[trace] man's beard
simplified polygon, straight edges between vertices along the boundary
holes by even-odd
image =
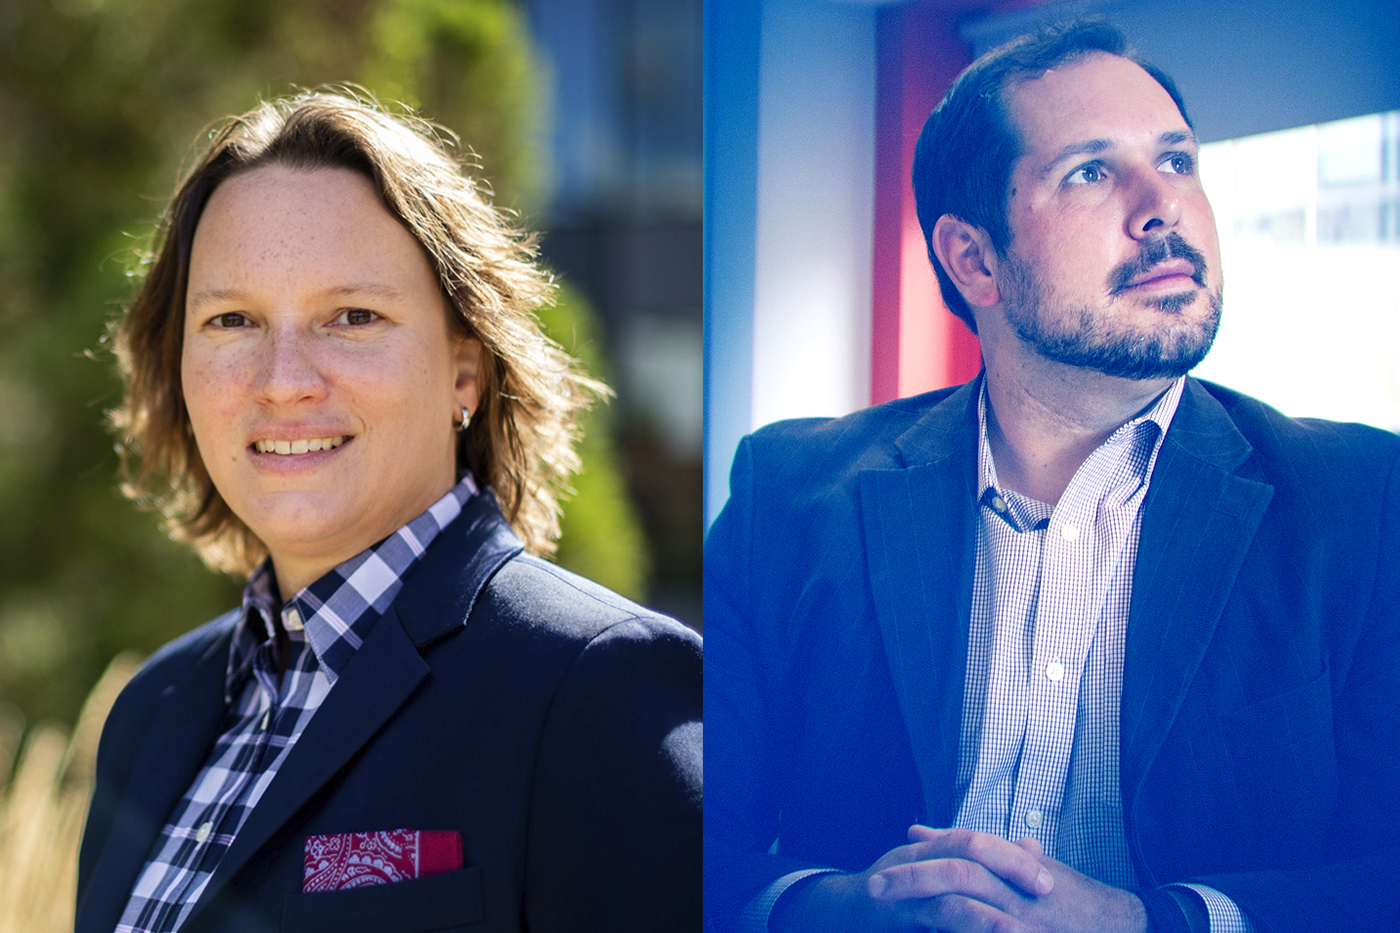
[[[1058,327],[1050,323],[1073,316],[1052,308],[1053,296],[1034,268],[1009,250],[1001,263],[1006,273],[1002,288],[1006,317],[1020,339],[1045,358],[1067,365],[1129,379],[1140,380],[1182,376],[1201,362],[1208,353],[1219,326],[1222,303],[1221,290],[1209,291],[1207,313],[1201,321],[1187,320],[1181,312],[1197,298],[1194,290],[1150,297],[1145,301],[1169,319],[1154,325],[1110,329],[1101,310],[1089,307],[1080,310],[1077,326],[1068,324]],[[1145,242],[1138,257],[1116,268],[1109,276],[1110,297],[1115,299],[1137,278],[1168,258],[1184,258],[1194,265],[1193,279],[1200,288],[1206,288],[1206,264],[1204,256],[1175,232]]]

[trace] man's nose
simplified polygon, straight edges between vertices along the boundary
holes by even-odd
[[[318,364],[315,337],[294,327],[274,328],[265,335],[258,360],[253,387],[259,399],[278,405],[290,405],[305,400],[314,400],[325,396],[327,386]]]
[[[1131,196],[1133,200],[1127,223],[1129,236],[1138,239],[1161,235],[1175,228],[1180,220],[1182,211],[1180,194],[1167,176],[1155,169],[1142,172],[1133,185]]]

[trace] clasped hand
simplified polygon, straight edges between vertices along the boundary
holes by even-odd
[[[1038,842],[1030,837],[1013,843],[989,834],[960,829],[936,829],[916,825],[909,829],[909,844],[890,850],[860,875],[823,875],[794,894],[793,903],[774,918],[776,930],[939,930],[955,933],[1140,933],[1146,930],[1146,916],[1140,900],[1131,893],[1102,884],[1044,855]]]

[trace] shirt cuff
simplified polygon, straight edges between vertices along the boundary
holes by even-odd
[[[838,870],[817,868],[797,871],[778,878],[749,902],[741,913],[738,922],[736,933],[768,933],[771,914],[779,899],[797,882],[814,875],[839,874]]]
[[[1171,887],[1188,889],[1199,895],[1204,902],[1209,918],[1209,933],[1258,933],[1258,929],[1244,914],[1237,904],[1223,893],[1208,886],[1192,883],[1173,884]]]

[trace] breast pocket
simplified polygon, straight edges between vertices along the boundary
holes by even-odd
[[[1326,671],[1308,683],[1225,715],[1224,726],[1246,799],[1241,802],[1254,832],[1283,847],[1303,851],[1315,848],[1330,822],[1339,786],[1332,709],[1330,679]]]
[[[339,891],[287,895],[284,901],[280,929],[286,933],[320,933],[324,931],[364,930],[380,933],[423,933],[464,929],[484,919],[482,888],[479,866],[469,866],[462,869],[412,880]]]

